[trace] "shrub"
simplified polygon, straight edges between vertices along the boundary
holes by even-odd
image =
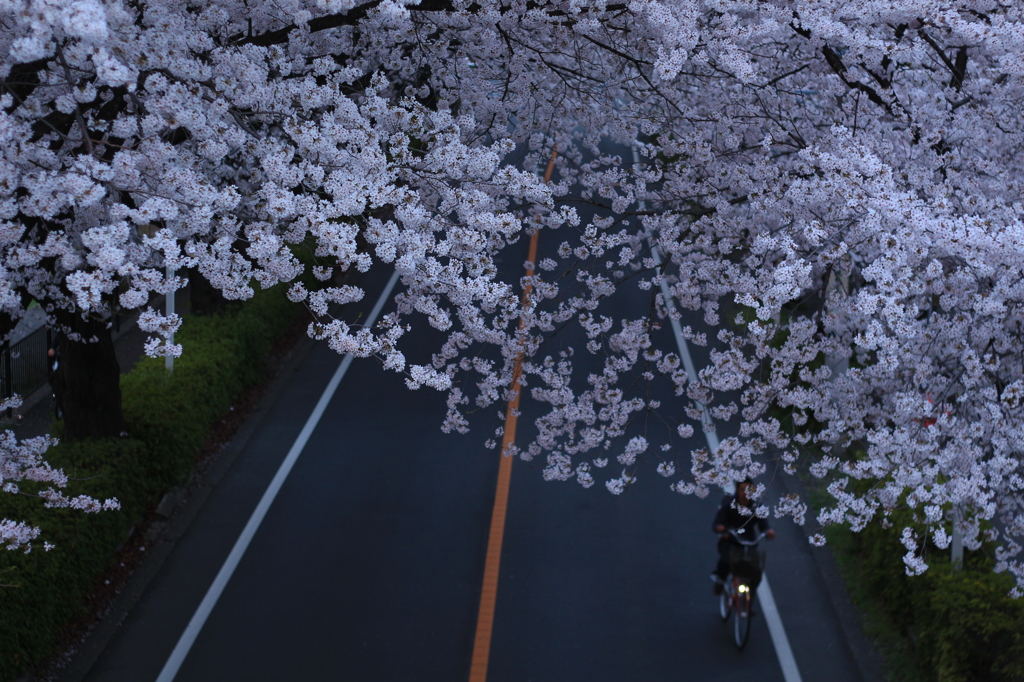
[[[934,567],[927,575],[924,588],[917,591],[914,605],[915,623],[920,632],[919,641],[923,656],[939,682],[962,682],[1016,680],[1024,679],[1024,602],[1006,597],[1014,582],[1008,575],[992,574],[990,568],[972,569],[955,572],[946,564]]]
[[[905,550],[899,540],[904,520],[898,516],[890,530],[873,525],[856,534],[847,531],[829,532],[839,559],[855,600],[874,614],[881,613],[889,625],[873,623],[873,629],[896,631],[903,642],[886,641],[891,679],[925,679],[940,682],[1012,682],[1024,679],[1024,600],[1008,596],[1014,584],[1010,575],[992,573],[992,563],[985,551],[967,552],[963,569],[954,572],[945,551],[932,547],[927,558],[931,568],[921,576],[907,577],[900,559]],[[916,663],[918,672],[908,670]]]
[[[134,438],[58,445],[47,454],[51,463],[63,467],[71,479],[67,490],[73,494],[87,494],[99,498],[117,496],[122,502],[121,510],[88,515],[69,509],[45,509],[37,499],[11,495],[0,496],[0,517],[23,519],[42,528],[44,539],[56,546],[47,553],[37,546],[31,553],[5,552],[0,556],[0,623],[0,679],[12,679],[49,653],[70,620],[85,615],[84,599],[125,539],[134,520],[141,515],[152,492],[140,476],[147,446]],[[128,485],[135,480],[139,485]]]

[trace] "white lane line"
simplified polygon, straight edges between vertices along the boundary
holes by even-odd
[[[757,593],[781,668],[786,682],[803,682],[768,582],[767,574],[763,574]],[[662,279],[660,288],[683,363],[691,383],[698,381],[697,372],[688,349],[688,345],[682,334],[681,324],[677,318],[673,301],[667,283]],[[710,452],[714,453],[718,449],[719,441],[706,406],[702,406],[702,423]],[[654,242],[649,240],[652,256],[657,263],[661,263],[661,257]],[[641,162],[634,146],[632,150],[634,164],[638,166]],[[645,202],[639,201],[641,211],[646,210]]]
[[[675,307],[667,284],[663,278],[660,284],[660,288],[680,355],[688,375],[689,382],[694,384],[698,379],[698,375],[686,341],[683,335],[681,323],[675,313]],[[701,408],[703,431],[707,440],[710,452],[714,453],[719,448],[719,442],[715,428],[708,409],[705,405],[698,402]],[[661,263],[661,256],[653,241],[649,241],[652,252],[652,256],[657,263]],[[643,201],[640,201],[641,210],[645,210]]]
[[[177,674],[198,635],[217,602],[279,491],[309,439],[353,360],[353,355],[347,354],[342,360],[307,421],[265,492],[205,596],[179,640],[158,677],[156,682],[172,682]],[[364,324],[368,328],[372,326],[388,299],[399,278],[397,270],[392,276]]]
[[[801,682],[801,677],[787,637],[771,590],[766,573],[756,591],[764,614],[782,670],[786,682]]]

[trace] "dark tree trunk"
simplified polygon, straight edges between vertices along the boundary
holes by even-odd
[[[2,377],[0,380],[0,400],[13,396],[13,378],[10,366],[11,359],[10,354],[9,336],[16,326],[16,322],[9,314],[0,312],[0,348],[2,351],[0,358],[6,366],[1,369]]]
[[[118,437],[126,431],[122,410],[120,386],[120,369],[115,352],[111,331],[102,320],[83,320],[79,315],[61,316],[60,322],[73,333],[81,336],[81,341],[71,341],[65,333],[59,337],[59,364],[53,376],[53,386],[55,397],[63,409],[64,423],[63,438],[70,441],[91,438]]]

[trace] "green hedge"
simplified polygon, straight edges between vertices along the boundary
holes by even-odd
[[[991,560],[984,549],[966,553],[963,570],[953,571],[948,559],[948,551],[930,547],[926,560],[931,566],[923,575],[907,577],[901,558],[906,551],[899,540],[903,525],[897,521],[892,528],[886,530],[874,524],[857,534],[845,529],[829,529],[828,536],[855,601],[866,610],[870,633],[876,636],[886,656],[889,679],[900,682],[1012,682],[1024,680],[1024,600],[1007,596],[1014,584],[1010,575],[993,573]]]
[[[87,494],[99,499],[116,496],[122,503],[122,510],[89,515],[68,510],[45,510],[37,499],[0,494],[0,518],[23,519],[42,528],[42,539],[57,545],[50,553],[38,548],[28,554],[12,550],[0,553],[0,599],[0,680],[12,680],[53,653],[70,620],[87,615],[86,598],[129,534],[132,527],[164,493],[187,478],[206,435],[244,388],[261,380],[264,361],[273,344],[300,310],[288,302],[280,285],[227,312],[209,317],[187,317],[177,340],[184,345],[185,353],[175,361],[173,374],[166,373],[163,360],[143,359],[120,383],[129,439],[60,444],[47,454],[48,461],[63,468],[73,480],[67,488],[70,494]]]

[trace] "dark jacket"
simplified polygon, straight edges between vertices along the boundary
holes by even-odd
[[[754,540],[758,535],[770,529],[770,525],[767,519],[757,517],[753,515],[753,503],[748,503],[747,508],[751,510],[751,515],[743,515],[738,508],[738,503],[734,505],[735,495],[728,495],[723,500],[714,518],[712,529],[720,525],[725,526],[727,530],[737,530],[744,540]],[[729,540],[733,540],[730,535]]]

